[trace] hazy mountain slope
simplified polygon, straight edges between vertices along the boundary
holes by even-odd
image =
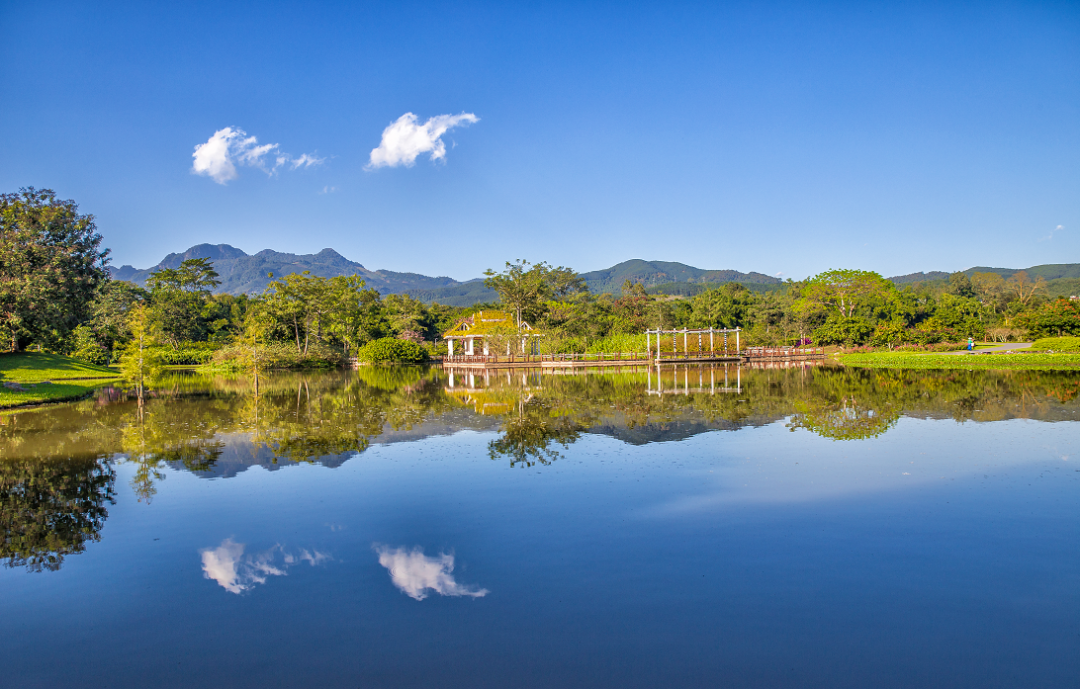
[[[721,283],[730,282],[769,284],[780,284],[781,279],[754,272],[744,273],[733,270],[705,270],[675,262],[653,261],[633,259],[607,269],[583,273],[582,276],[594,293],[620,293],[623,282],[628,279],[632,282],[640,282],[649,287],[668,283],[685,282]]]
[[[470,306],[474,304],[486,302],[497,302],[499,298],[496,292],[484,286],[483,281],[479,278],[459,284],[430,290],[410,290],[406,293],[421,301],[428,303],[436,302],[452,306]]]
[[[938,271],[932,271],[927,273],[922,272],[888,278],[889,280],[898,285],[902,285],[918,283],[937,280],[948,280],[949,273]]]
[[[1049,281],[1066,278],[1080,278],[1080,264],[1047,264],[1026,268],[1000,268],[980,266],[961,271],[969,277],[976,273],[996,273],[1007,279],[1022,270],[1027,272],[1030,278],[1042,277]],[[903,285],[942,280],[948,280],[950,273],[939,271],[923,272],[887,278],[898,285]]]
[[[998,273],[1007,279],[1017,272],[1026,271],[1030,278],[1042,277],[1047,280],[1051,280],[1063,278],[1080,278],[1080,264],[1045,264],[1023,269],[1015,269],[984,267],[975,267],[962,272],[970,275],[980,272]]]

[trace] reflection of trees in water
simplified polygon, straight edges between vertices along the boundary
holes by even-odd
[[[499,375],[477,388],[449,388],[445,373],[437,369],[372,367],[360,371],[317,374],[275,374],[261,378],[258,395],[246,376],[172,376],[142,409],[118,395],[24,412],[0,414],[0,525],[3,529],[1,556],[8,565],[40,570],[58,569],[65,555],[82,551],[87,541],[96,541],[114,494],[115,474],[106,457],[135,464],[132,486],[140,500],[152,500],[166,465],[198,472],[211,471],[220,460],[228,435],[250,438],[252,452],[268,447],[278,459],[302,462],[364,449],[384,432],[413,430],[464,408],[495,415],[501,422],[499,436],[487,445],[492,459],[508,458],[513,466],[545,465],[560,457],[560,451],[600,424],[638,430],[634,437],[645,441],[666,438],[664,429],[688,421],[729,427],[788,419],[788,426],[838,440],[876,437],[892,428],[902,414],[983,421],[1013,418],[1076,419],[1080,373],[1043,371],[918,371],[829,368],[743,371],[739,390],[729,393],[649,394],[646,373],[629,371],[594,375]]]
[[[553,444],[572,442],[576,435],[600,425],[637,430],[637,439],[662,438],[664,427],[692,422],[727,428],[791,419],[790,424],[828,437],[865,438],[888,430],[902,414],[986,421],[1009,418],[1074,418],[1080,375],[1069,372],[1027,371],[919,371],[848,369],[835,367],[783,370],[743,370],[738,392],[649,394],[645,370],[586,375],[494,374],[475,388],[459,384],[451,389],[442,370],[416,367],[366,367],[358,371],[263,376],[257,395],[247,376],[175,375],[164,380],[139,416],[137,404],[114,397],[0,416],[0,458],[63,458],[90,452],[102,456],[121,455],[138,465],[136,479],[140,497],[150,498],[166,463],[197,472],[212,471],[223,450],[222,439],[230,434],[250,437],[253,453],[264,447],[285,461],[315,461],[322,457],[362,450],[388,430],[410,430],[464,408],[501,419],[503,436],[490,447],[498,455],[549,459],[558,455]]]
[[[25,567],[31,571],[57,571],[61,566],[65,556],[82,552],[87,542],[100,540],[100,532],[108,515],[106,505],[114,502],[115,471],[108,463],[93,457],[74,459],[29,459],[0,461],[0,556],[6,567]]]
[[[819,404],[813,407],[802,404],[795,405],[798,411],[792,415],[787,425],[791,430],[802,428],[824,437],[836,440],[852,440],[872,438],[881,435],[894,426],[900,416],[900,410],[887,406],[884,411],[866,407],[853,398],[845,398],[838,404]]]
[[[150,502],[156,493],[155,481],[164,480],[163,464],[178,463],[190,471],[206,471],[213,467],[224,446],[216,437],[221,427],[219,421],[222,411],[227,411],[227,406],[219,400],[208,400],[205,404],[195,406],[163,403],[136,406],[126,418],[126,423],[120,428],[120,446],[128,461],[137,465],[131,484],[140,501]]]
[[[511,466],[531,467],[536,463],[547,464],[561,457],[560,453],[552,447],[556,443],[565,448],[578,439],[588,420],[578,420],[568,415],[560,414],[540,398],[533,398],[528,401],[520,400],[517,409],[507,415],[501,429],[501,437],[488,443],[490,458],[510,457]]]

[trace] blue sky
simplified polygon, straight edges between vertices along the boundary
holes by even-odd
[[[863,267],[888,275],[986,265],[1012,267],[1080,261],[1080,11],[1078,3],[549,3],[61,3],[8,1],[0,5],[0,75],[6,88],[0,107],[0,192],[31,186],[52,188],[95,215],[116,264],[153,265],[167,253],[205,242],[310,254],[328,246],[366,266],[468,279],[518,257],[593,271],[630,258],[679,261],[704,268],[751,270],[797,278],[833,267]],[[234,178],[193,171],[195,149],[224,129],[214,160],[233,162]],[[385,129],[408,113],[416,115],[412,148],[390,145],[372,166]],[[421,126],[442,115],[473,115],[435,138]],[[260,155],[236,130],[278,147]],[[431,150],[407,158],[440,140],[446,153],[432,161]]]

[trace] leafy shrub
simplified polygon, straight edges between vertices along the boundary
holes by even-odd
[[[89,363],[99,365],[107,365],[110,359],[109,352],[98,341],[92,328],[85,325],[80,325],[73,330],[72,337],[72,347],[71,356]]]
[[[862,344],[869,341],[874,330],[872,326],[864,320],[859,318],[851,317],[847,318],[832,318],[813,332],[813,339],[819,345],[825,346],[834,344],[848,346]]]
[[[1080,301],[1060,298],[1053,301],[1045,303],[1036,311],[1024,314],[1018,319],[1018,323],[1026,327],[1032,336],[1038,338],[1050,338],[1054,336],[1080,336]]]
[[[898,346],[894,346],[891,351],[896,352],[945,352],[962,350],[967,348],[967,342],[940,342],[929,344],[906,344]]]
[[[415,342],[393,338],[381,338],[369,342],[361,347],[357,353],[358,359],[363,362],[375,364],[382,363],[420,363],[426,361],[428,357],[426,349]]]
[[[563,354],[584,353],[587,348],[587,344],[584,338],[562,336],[558,334],[548,334],[538,340],[537,351],[542,354]]]
[[[1050,337],[1036,340],[1031,347],[1032,350],[1048,350],[1058,352],[1080,352],[1080,337]]]
[[[215,352],[221,346],[213,343],[183,343],[179,347],[163,346],[155,347],[156,354],[163,365],[201,365],[211,362]]]
[[[913,344],[926,345],[930,345],[945,342],[958,342],[962,339],[966,339],[966,336],[962,336],[959,332],[951,328],[917,328],[909,331],[907,341]]]
[[[614,334],[593,341],[586,349],[586,353],[594,353],[645,352],[645,334]],[[655,336],[651,347],[655,348]]]
[[[324,369],[343,367],[347,359],[339,349],[320,344],[311,344],[306,354],[300,351],[291,343],[273,343],[261,347],[259,352],[260,366],[264,368],[285,369]],[[235,344],[215,351],[211,361],[215,365],[230,369],[239,369],[244,367],[242,362],[248,359],[250,353],[245,351],[244,347]]]

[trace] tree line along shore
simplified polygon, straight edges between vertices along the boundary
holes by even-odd
[[[741,328],[743,345],[832,345],[857,354],[883,348],[898,353],[956,350],[970,339],[1001,342],[1080,335],[1080,300],[1046,295],[1046,281],[1020,272],[1007,279],[995,273],[953,273],[947,283],[899,286],[870,270],[833,270],[762,293],[735,282],[716,285],[691,296],[649,294],[641,283],[625,282],[619,294],[592,294],[579,274],[570,268],[518,261],[487,272],[485,284],[499,294],[499,302],[460,307],[424,302],[403,294],[382,295],[357,275],[326,278],[303,273],[273,276],[261,295],[217,294],[218,276],[210,259],[194,259],[154,272],[143,287],[108,277],[108,256],[92,215],[82,214],[74,201],[58,199],[53,191],[30,188],[0,196],[0,334],[7,352],[35,351],[65,355],[96,366],[115,365],[131,380],[142,381],[165,365],[207,365],[234,369],[338,367],[352,356],[364,361],[420,362],[447,351],[441,334],[477,311],[502,309],[541,333],[534,346],[542,353],[644,352],[644,331],[651,328]],[[507,347],[521,340],[507,334]],[[1064,340],[1057,351],[1070,349]]]

